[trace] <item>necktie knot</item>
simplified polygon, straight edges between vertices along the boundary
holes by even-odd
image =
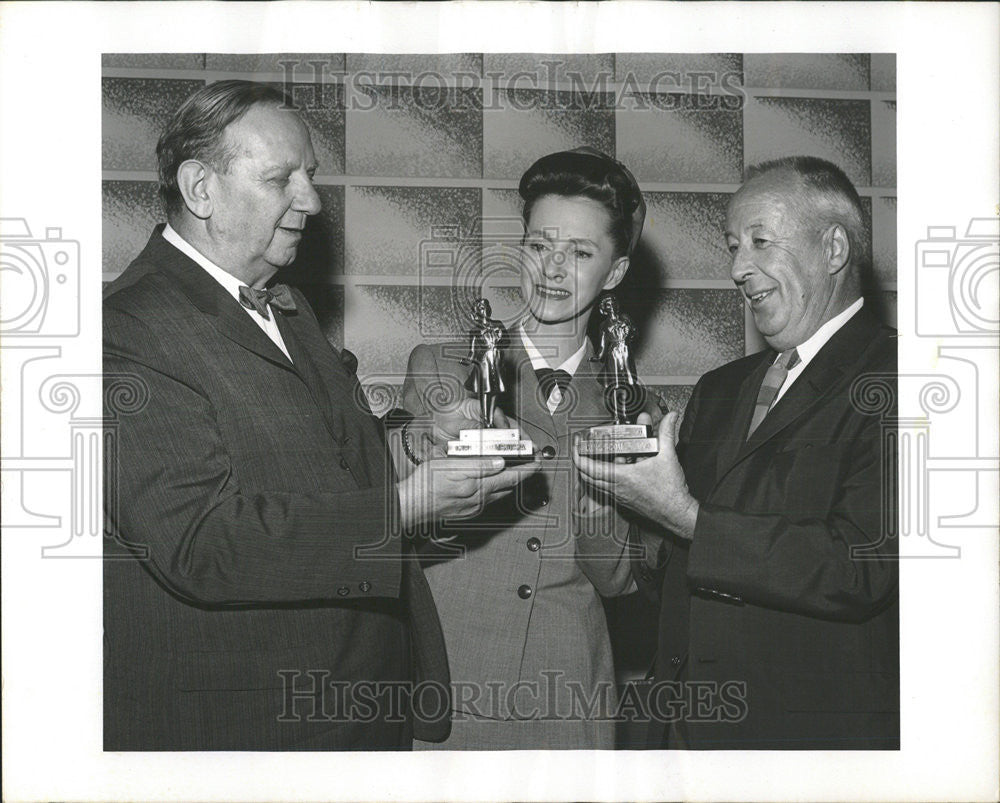
[[[787,377],[788,371],[795,367],[800,361],[797,349],[793,348],[780,354],[773,364],[768,368],[758,394],[747,436],[748,439],[762,422],[776,398]]]
[[[239,301],[245,308],[254,310],[266,320],[270,320],[268,305],[283,312],[295,311],[296,306],[290,290],[287,285],[278,284],[269,289],[255,289],[244,285],[239,288]]]
[[[571,375],[564,370],[560,369],[553,370],[547,367],[543,367],[535,370],[543,400],[547,401],[556,387],[564,394],[572,379]]]

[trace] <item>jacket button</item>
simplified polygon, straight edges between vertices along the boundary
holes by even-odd
[[[337,589],[337,594],[341,596],[346,596],[350,593],[350,589],[346,586],[342,586]]]
[[[346,471],[350,471],[350,467],[345,457],[341,457],[340,462],[340,467]]]
[[[675,667],[679,666],[681,664],[681,660],[680,656],[675,655],[670,658],[670,664]]]
[[[549,460],[553,459],[556,455],[556,449],[551,445],[547,445],[541,449],[541,454],[543,458]]]
[[[541,546],[541,541],[536,537],[532,537],[528,539],[526,546],[528,550],[532,552],[538,552]]]
[[[366,593],[371,590],[371,584],[367,581],[363,581],[359,584],[359,588],[361,592]]]
[[[548,497],[541,497],[538,501],[538,506],[541,507],[547,506],[549,504],[549,500]]]
[[[533,592],[531,586],[525,584],[520,586],[517,590],[518,596],[522,599],[527,599],[531,597]]]

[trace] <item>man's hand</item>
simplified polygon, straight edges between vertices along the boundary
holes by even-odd
[[[693,537],[699,506],[688,490],[684,475],[675,452],[679,419],[677,412],[670,412],[661,420],[658,433],[660,450],[657,455],[631,464],[617,461],[602,461],[580,456],[578,448],[579,437],[574,440],[574,461],[583,479],[599,494],[610,494],[620,504],[660,524],[688,541]],[[650,425],[652,421],[648,414],[640,413],[637,423]]]
[[[505,468],[504,458],[449,458],[445,457],[426,461],[419,466],[405,479],[397,483],[403,526],[407,529],[441,519],[466,518],[480,513],[485,506],[509,493],[516,485],[541,467],[538,458],[531,462]]]

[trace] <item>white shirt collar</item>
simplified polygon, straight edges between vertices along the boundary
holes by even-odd
[[[519,324],[517,330],[523,345],[534,370],[551,367],[546,359],[532,342],[524,329],[523,324]],[[579,349],[559,366],[556,370],[562,370],[573,376],[578,369],[586,352],[586,339]]]
[[[202,254],[176,232],[168,222],[162,233],[163,238],[199,265],[232,295],[235,299],[239,300],[239,288],[246,285],[243,281],[222,269]]]
[[[836,332],[846,324],[863,306],[863,298],[859,298],[836,316],[825,323],[808,339],[796,348],[800,360],[793,368],[788,371],[784,382],[781,386],[772,403],[772,407],[787,391],[809,363]]]
[[[824,324],[808,339],[797,347],[800,363],[803,367],[809,363],[836,332],[863,307],[863,298],[859,298],[847,308]]]

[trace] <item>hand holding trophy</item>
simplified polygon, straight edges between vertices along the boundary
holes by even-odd
[[[459,440],[448,442],[447,456],[502,456],[506,458],[522,458],[531,456],[533,449],[532,441],[521,439],[519,430],[515,428],[501,429],[493,425],[497,396],[506,389],[502,374],[503,347],[508,339],[507,331],[502,322],[491,318],[492,310],[488,300],[479,297],[473,305],[474,329],[470,332],[468,357],[462,361],[474,367],[465,387],[477,395],[479,401],[481,429],[461,430]]]
[[[630,346],[637,329],[626,314],[620,313],[614,296],[608,295],[601,299],[599,308],[604,316],[600,331],[599,353],[592,360],[605,362],[601,378],[605,387],[605,404],[614,419],[613,424],[591,428],[579,443],[579,454],[606,457],[623,456],[646,456],[658,453],[658,442],[648,425],[630,423],[636,411],[641,407],[646,392],[638,379],[630,352]]]

